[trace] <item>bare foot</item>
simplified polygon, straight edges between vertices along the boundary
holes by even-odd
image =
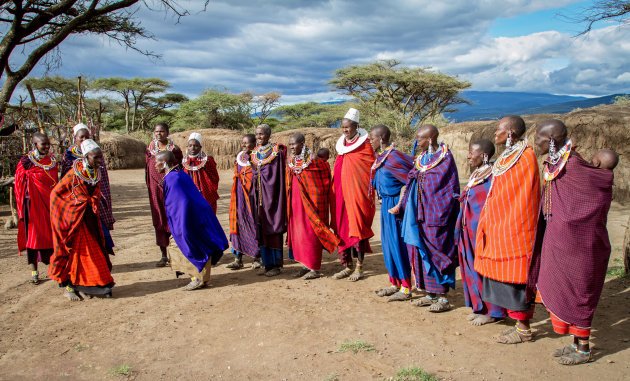
[[[353,273],[350,275],[349,280],[350,281],[355,282],[363,278],[364,277],[363,272],[363,270],[355,269]]]
[[[65,290],[64,293],[64,295],[69,301],[74,302],[81,301],[82,299],[74,290],[70,291],[69,290]]]
[[[469,321],[471,321],[475,319],[478,315],[479,314],[474,313],[470,313],[472,314],[467,315],[466,319]]]
[[[487,324],[496,322],[496,319],[490,316],[480,314],[476,316],[476,318],[470,321],[470,324],[474,326],[481,326]]]

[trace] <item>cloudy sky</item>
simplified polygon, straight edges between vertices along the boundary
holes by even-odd
[[[280,91],[285,104],[311,100],[322,101],[340,98],[326,84],[335,69],[351,64],[365,63],[380,59],[396,58],[411,66],[427,66],[471,81],[475,90],[543,92],[557,94],[602,95],[630,91],[630,25],[622,27],[615,23],[601,23],[586,37],[572,37],[584,27],[560,15],[576,15],[593,1],[554,0],[461,0],[439,1],[417,0],[212,0],[206,12],[198,12],[202,7],[198,1],[179,1],[181,5],[193,11],[179,22],[162,12],[142,9],[137,13],[143,24],[157,39],[140,41],[138,46],[161,55],[160,60],[150,59],[101,38],[86,36],[73,37],[64,42],[61,49],[62,67],[49,74],[74,76],[80,73],[89,76],[160,77],[172,82],[172,91],[194,96],[211,86],[224,86],[235,92],[248,90],[256,92]],[[42,75],[43,71],[39,69],[33,74]]]

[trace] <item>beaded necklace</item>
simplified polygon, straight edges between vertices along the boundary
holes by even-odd
[[[251,166],[250,160],[251,156],[251,152],[250,154],[246,153],[248,152],[242,151],[238,153],[236,157],[237,164],[243,167]],[[246,159],[244,161],[243,159],[243,155]]]
[[[195,156],[192,156],[188,155],[188,158],[192,158],[195,159],[199,157],[200,154],[200,157],[201,163],[195,166],[192,166],[188,164],[188,160],[182,162],[182,166],[187,170],[196,171],[204,167],[207,161],[207,156],[202,150],[199,155]]]
[[[550,157],[544,165],[544,181],[547,182],[554,180],[560,173],[564,168],[569,158],[571,152],[572,146],[572,141],[568,138],[564,145],[562,148],[554,158]],[[556,165],[560,160],[561,162],[554,171],[550,172],[549,168],[549,164]]]
[[[84,156],[80,150],[79,146],[75,144],[70,149],[71,153],[76,157],[79,158],[83,158]]]
[[[28,157],[32,164],[38,167],[47,171],[55,167],[57,163],[57,162],[54,156],[50,155],[43,156],[44,159],[46,156],[50,157],[51,163],[49,164],[42,164],[39,159],[38,157],[39,152],[36,154],[35,150],[28,152]]]
[[[289,159],[288,165],[293,171],[294,173],[299,174],[311,164],[312,160],[312,156],[311,152],[308,148],[304,146],[301,154],[296,156],[295,155],[291,156],[290,161]]]
[[[472,173],[466,186],[465,191],[467,191],[471,188],[481,183],[487,179],[492,173],[492,165],[486,164],[476,169],[473,173]]]
[[[426,151],[417,156],[415,160],[415,168],[422,173],[426,172],[435,167],[445,158],[448,152],[448,146],[444,143],[440,143],[440,152],[439,157],[435,160],[425,165],[422,164],[422,160],[424,156],[429,152]]]
[[[562,148],[554,158],[549,158],[549,161],[544,162],[544,172],[543,177],[544,181],[543,188],[543,216],[546,221],[552,216],[552,209],[551,183],[562,171],[565,167],[570,157],[572,146],[572,141],[568,138]],[[553,165],[557,164],[560,162],[556,169],[554,171],[550,172],[549,168],[550,164]]]
[[[273,161],[278,154],[279,146],[276,144],[269,143],[268,145],[264,146],[259,146],[254,149],[251,156],[251,160],[255,165],[260,166],[268,164]],[[269,154],[266,158],[262,158],[265,154],[269,152],[269,150],[272,150],[271,154]]]
[[[516,164],[524,152],[527,147],[527,139],[521,140],[504,151],[499,157],[493,167],[492,172],[493,176],[496,177],[501,175],[508,171],[510,168]]]
[[[84,165],[83,161],[82,159],[78,159],[73,162],[73,169],[76,175],[83,181],[93,186],[94,186],[101,180],[100,171],[94,170],[90,171],[88,167]]]
[[[371,172],[372,172],[380,167],[385,161],[394,148],[394,143],[391,143],[386,149],[379,153],[379,155],[375,160],[371,168]]]
[[[167,150],[172,151],[174,147],[174,142],[169,136],[167,145],[163,148],[159,148],[159,144],[157,140],[153,140],[150,144],[149,146],[149,150],[153,156],[160,152],[163,151]]]

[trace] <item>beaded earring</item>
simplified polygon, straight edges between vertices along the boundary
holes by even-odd
[[[506,141],[506,148],[509,149],[512,147],[512,133],[511,129],[508,133],[508,137]]]
[[[383,142],[381,137],[380,142],[380,151],[383,152]]]
[[[489,159],[488,160],[488,156],[485,152],[483,155],[483,163],[484,165],[488,165]]]
[[[433,143],[432,138],[430,138],[429,142],[428,153],[429,155],[433,155],[434,154]]]
[[[553,138],[550,138],[549,141],[549,156],[551,157],[555,156],[556,152],[555,142],[554,142]]]

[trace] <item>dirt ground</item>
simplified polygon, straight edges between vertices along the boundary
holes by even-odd
[[[627,379],[630,369],[630,278],[612,278],[607,281],[594,322],[593,344],[596,361],[577,367],[565,367],[557,364],[550,355],[553,349],[567,345],[571,339],[553,334],[548,315],[538,306],[535,318],[536,342],[504,347],[494,342],[493,337],[509,323],[473,327],[464,320],[470,309],[463,306],[460,281],[451,298],[456,307],[451,312],[432,314],[406,302],[388,303],[374,294],[374,290],[387,285],[387,275],[382,258],[377,214],[374,225],[376,236],[372,241],[374,253],[366,258],[367,279],[355,283],[329,278],[339,267],[336,255],[324,255],[323,271],[327,277],[311,281],[295,280],[289,276],[299,265],[290,262],[281,276],[273,278],[259,277],[250,269],[233,272],[224,267],[233,257],[227,253],[213,272],[212,287],[192,292],[183,292],[178,289],[188,281],[176,278],[170,269],[153,267],[160,254],[155,247],[143,170],[110,171],[116,228],[112,235],[117,246],[113,272],[117,285],[112,299],[90,299],[76,303],[67,302],[55,282],[46,281],[36,287],[28,283],[29,273],[25,257],[18,257],[14,230],[0,232],[0,380],[44,378],[82,380],[114,379],[159,380],[261,379],[278,380],[343,380],[388,379],[403,367],[418,366],[444,379],[463,380],[599,379],[612,380]],[[612,266],[620,266],[621,247],[630,207],[614,204],[609,216],[609,228],[613,250]],[[219,218],[226,229],[231,172],[221,172]],[[361,341],[374,346],[374,350],[355,354],[337,352],[341,343]],[[0,213],[2,221],[10,214],[3,204]]]

